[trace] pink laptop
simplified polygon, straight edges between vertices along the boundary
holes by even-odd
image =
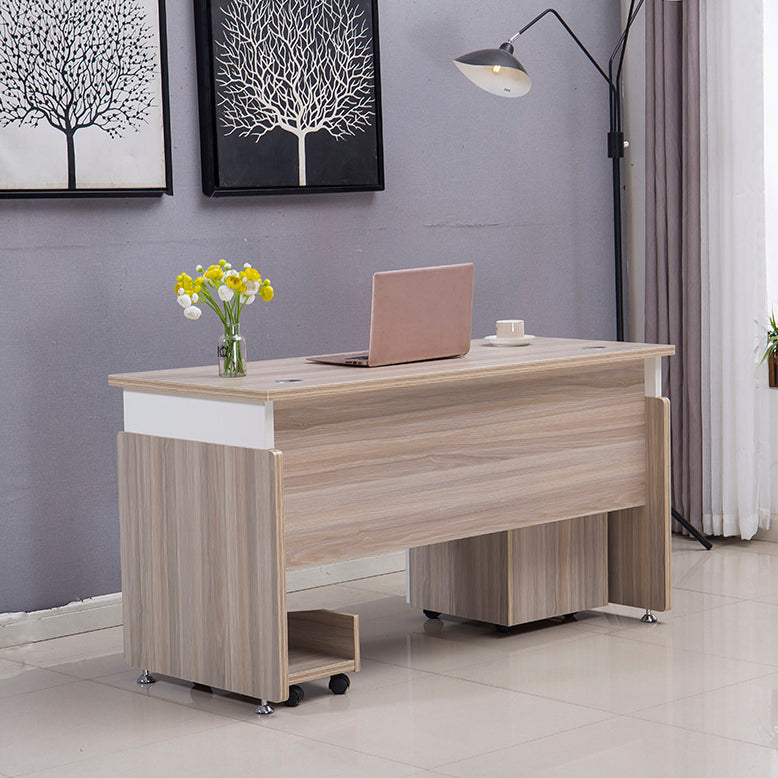
[[[373,275],[372,303],[369,348],[367,353],[360,352],[309,357],[309,361],[345,365],[371,367],[460,356],[469,352],[471,338],[474,272],[474,264],[462,264],[380,272]]]

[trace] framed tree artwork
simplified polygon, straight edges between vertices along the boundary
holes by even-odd
[[[195,0],[199,86],[203,190],[207,196],[381,190],[384,186],[379,61],[377,0]]]
[[[0,197],[113,196],[172,194],[164,0],[0,0]]]

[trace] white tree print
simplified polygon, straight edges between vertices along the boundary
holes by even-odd
[[[256,141],[276,127],[296,135],[298,142],[298,177],[300,186],[306,185],[306,136],[323,131],[340,140],[364,131],[375,117],[372,36],[363,12],[349,0],[233,0],[225,8],[221,39],[216,41],[218,66],[216,78],[220,121],[227,134],[238,133],[240,137],[253,137]]]
[[[146,120],[155,98],[149,86],[155,75],[155,40],[139,0],[0,0],[0,128],[12,124],[38,126],[41,120],[65,135],[68,172],[68,190],[76,190],[76,162],[74,136],[82,128],[97,127],[115,138]]]

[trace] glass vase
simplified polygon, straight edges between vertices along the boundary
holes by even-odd
[[[240,377],[246,375],[246,347],[245,340],[240,333],[240,324],[226,324],[222,334],[219,338],[217,353],[218,359],[219,375],[223,377]]]

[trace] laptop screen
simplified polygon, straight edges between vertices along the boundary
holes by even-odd
[[[474,264],[461,264],[381,272],[374,274],[369,353],[369,366],[386,365],[464,355],[469,351],[472,325]]]

